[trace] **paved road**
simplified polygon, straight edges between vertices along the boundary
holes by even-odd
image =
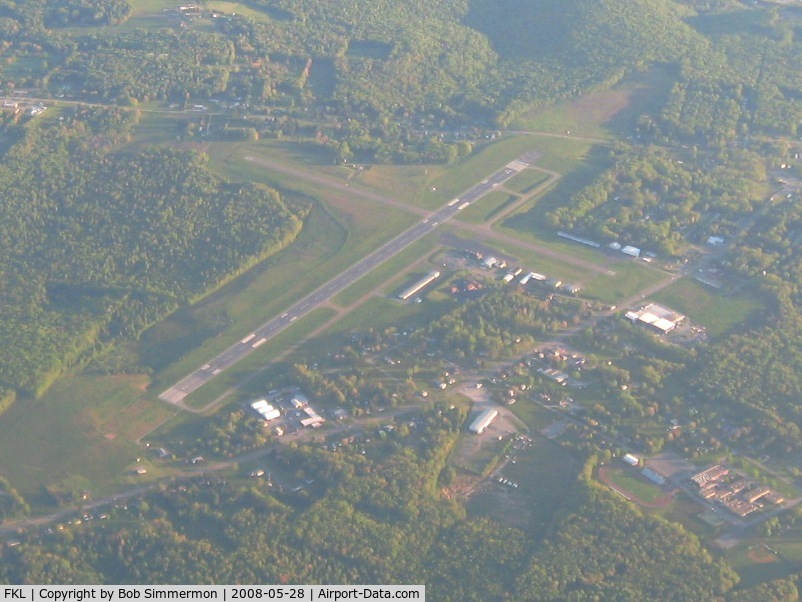
[[[183,399],[219,374],[234,365],[296,321],[319,307],[331,298],[383,263],[437,228],[446,221],[529,166],[537,155],[529,153],[513,161],[441,208],[403,232],[300,300],[279,316],[270,320],[208,362],[159,395],[160,399],[184,408]]]

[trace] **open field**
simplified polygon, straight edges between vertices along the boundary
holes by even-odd
[[[570,135],[580,137],[611,138],[631,134],[639,115],[659,110],[663,105],[676,78],[671,68],[664,66],[656,66],[627,77],[612,88],[590,93],[574,101],[546,109],[525,114],[512,125],[511,129],[549,132],[557,134],[565,134],[570,131]]]
[[[414,204],[426,208],[438,207],[458,196],[469,187],[528,151],[541,151],[541,141],[529,136],[506,136],[501,139],[480,147],[470,156],[451,167],[440,167],[439,175],[435,175],[431,169],[432,177],[427,181],[427,185],[416,193],[412,200]]]
[[[635,468],[606,466],[605,476],[615,485],[620,489],[631,494],[639,500],[648,504],[656,504],[660,498],[665,498],[665,492],[658,486],[652,483],[637,473],[637,469]]]
[[[526,194],[531,192],[551,177],[547,173],[533,169],[528,169],[521,172],[505,184],[505,188],[522,194]]]
[[[575,484],[580,464],[567,452],[558,445],[541,437],[533,437],[531,446],[515,454],[515,463],[508,462],[500,472],[503,477],[519,484],[518,488],[512,489],[493,480],[470,497],[467,505],[469,514],[475,516],[488,516],[505,524],[521,522],[522,518],[516,514],[524,514],[527,523],[539,532],[545,529],[555,514],[565,507],[571,491]]]
[[[422,259],[433,252],[437,245],[437,234],[424,237],[371,272],[331,299],[333,304],[342,307],[348,307],[363,297],[374,292],[393,296],[403,285],[407,266],[419,263],[426,266],[427,270],[434,269],[434,265]]]
[[[795,541],[791,539],[766,539],[748,538],[737,546],[727,551],[725,558],[741,578],[741,585],[745,587],[751,587],[771,580],[785,577],[797,571],[802,560],[800,541]]]
[[[497,214],[514,203],[519,200],[519,197],[504,191],[492,191],[480,200],[464,210],[459,214],[458,219],[469,223],[479,224],[485,223],[493,218]]]
[[[161,113],[142,113],[139,123],[133,130],[132,137],[130,145],[135,147],[140,146],[145,147],[156,144],[164,144],[173,142],[181,124],[187,120],[187,117],[179,114]]]
[[[585,289],[582,294],[589,297],[596,298],[607,304],[615,304],[629,297],[633,294],[650,286],[665,278],[666,274],[652,268],[643,263],[634,260],[624,259],[614,265],[615,276],[599,275],[585,283]],[[605,255],[601,251],[598,255]]]
[[[80,481],[96,496],[114,489],[124,469],[141,450],[134,440],[170,416],[175,411],[164,405],[139,401],[148,380],[145,376],[70,376],[64,378],[42,398],[37,400],[22,399],[5,412],[0,423],[0,455],[3,459],[3,476],[7,477],[29,502],[38,507],[49,502],[42,495],[44,486],[69,480]]]
[[[426,187],[430,180],[437,177],[444,172],[445,168],[439,165],[371,165],[360,171],[354,171],[352,181],[367,189],[403,200],[409,200]]]
[[[590,146],[585,143],[557,140],[548,145],[553,151],[558,142],[572,145],[572,153],[560,160],[560,154],[552,155],[549,149],[544,150],[544,156],[538,161],[539,165],[562,174],[562,178],[553,186],[527,203],[514,213],[505,219],[501,225],[508,235],[524,237],[536,233],[545,238],[554,236],[555,232],[549,225],[547,213],[566,204],[567,200],[594,180],[600,174],[612,165],[610,150],[600,146]]]
[[[231,1],[213,0],[205,3],[205,6],[209,9],[216,10],[227,13],[234,13],[246,16],[257,21],[271,21],[270,15],[265,11],[254,8],[244,3]]]
[[[709,334],[714,337],[726,333],[749,319],[751,315],[763,309],[763,306],[758,299],[748,293],[742,293],[736,296],[727,295],[701,283],[686,278],[661,291],[654,296],[654,300],[687,315],[692,322],[705,326]]]
[[[183,401],[187,405],[194,408],[204,408],[232,388],[237,386],[267,364],[287,352],[306,337],[336,316],[336,312],[328,308],[318,308],[302,319],[293,324],[272,338],[256,351],[252,353],[196,391],[187,396]]]
[[[118,25],[84,26],[67,27],[59,28],[57,31],[74,35],[83,35],[98,32],[120,32],[141,29],[152,30],[170,25],[170,17],[164,13],[168,10],[173,10],[177,7],[176,3],[169,0],[133,0],[134,13],[127,21]]]

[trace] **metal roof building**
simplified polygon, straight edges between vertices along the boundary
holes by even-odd
[[[424,277],[408,288],[403,291],[398,295],[400,299],[405,301],[422,290],[424,288],[442,275],[437,271],[432,271]]]
[[[468,429],[475,434],[481,434],[493,421],[498,415],[498,411],[496,410],[489,409],[483,411],[471,424]]]

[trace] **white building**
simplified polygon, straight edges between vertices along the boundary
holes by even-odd
[[[640,463],[640,459],[632,454],[627,453],[623,458],[624,462],[630,466],[637,467]]]
[[[272,406],[265,400],[259,400],[250,404],[252,409],[258,413],[265,421],[271,421],[281,416],[280,411]]]
[[[481,434],[495,419],[499,415],[497,410],[488,409],[483,411],[471,424],[469,427],[470,431],[476,434]]]
[[[440,271],[432,271],[426,276],[399,294],[399,298],[405,301],[422,290],[424,288],[441,276]]]

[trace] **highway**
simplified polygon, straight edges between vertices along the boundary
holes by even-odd
[[[273,318],[159,395],[160,399],[180,406],[185,397],[198,389],[222,372],[238,362],[285,329],[298,319],[303,317],[380,265],[432,231],[449,219],[529,166],[537,155],[528,153],[511,162],[465,192],[460,196],[403,232],[297,302],[278,317]]]

